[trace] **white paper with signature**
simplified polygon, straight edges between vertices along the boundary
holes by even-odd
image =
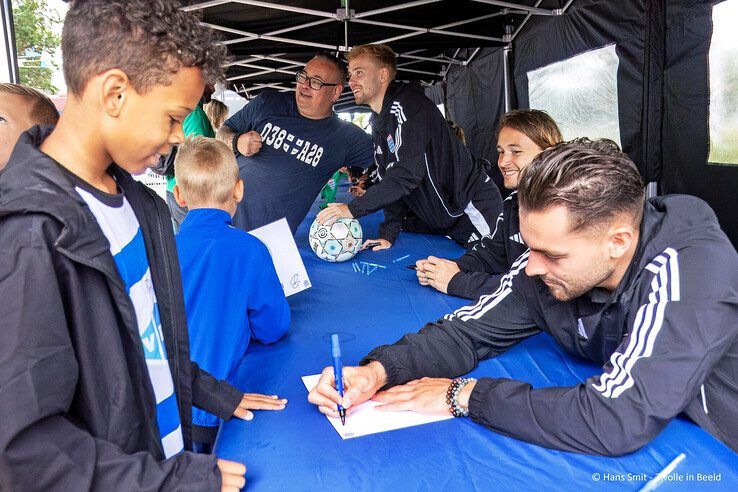
[[[346,439],[419,425],[454,418],[450,416],[430,416],[410,411],[390,412],[384,412],[373,409],[382,404],[370,400],[356,407],[347,417],[345,427],[341,422],[340,418],[326,417],[342,439]],[[309,392],[317,384],[321,375],[302,376],[302,381]]]
[[[286,219],[284,218],[248,232],[260,240],[268,247],[274,266],[285,295],[289,296],[311,287],[311,283],[291,232]]]

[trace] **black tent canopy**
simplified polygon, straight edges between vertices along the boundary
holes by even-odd
[[[509,109],[530,107],[529,81],[531,72],[609,45],[614,46],[618,63],[615,89],[620,143],[641,171],[651,193],[689,193],[708,201],[734,245],[738,243],[738,166],[720,166],[709,162],[710,73],[708,63],[712,25],[712,7],[723,0],[698,1],[690,0],[465,0],[214,0],[185,2],[183,9],[200,11],[203,22],[218,31],[234,57],[227,69],[229,87],[249,99],[265,90],[295,90],[294,73],[317,51],[343,52],[361,43],[388,43],[399,55],[398,80],[413,80],[427,86],[426,93],[438,103],[444,102],[448,115],[464,128],[471,153],[495,162],[497,158],[493,133],[500,116]],[[354,109],[352,93],[345,91],[335,108],[340,111]],[[584,111],[597,112],[599,108],[591,107],[583,100]],[[546,80],[555,87],[556,80]]]
[[[294,88],[294,74],[316,51],[323,50],[335,52],[347,51],[352,46],[369,43],[387,43],[398,53],[398,79],[416,80],[429,84],[442,80],[451,66],[464,66],[473,60],[482,48],[505,46],[514,39],[532,16],[561,16],[573,0],[563,2],[535,0],[502,1],[494,0],[417,0],[406,2],[383,0],[274,0],[268,1],[246,0],[212,0],[207,2],[189,1],[184,10],[201,10],[203,22],[220,32],[234,58],[227,70],[227,78],[232,89],[249,98],[264,90],[289,90]],[[346,92],[339,102],[338,108],[352,106],[352,96]]]

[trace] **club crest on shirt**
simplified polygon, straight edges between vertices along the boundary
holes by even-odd
[[[395,143],[393,138],[391,134],[389,134],[387,135],[387,139],[388,147],[390,152],[393,153],[395,152]]]

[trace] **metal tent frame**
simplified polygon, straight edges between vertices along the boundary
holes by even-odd
[[[295,89],[294,74],[309,58],[308,51],[324,50],[336,53],[348,52],[354,44],[389,44],[398,54],[398,78],[418,80],[425,85],[444,80],[451,65],[467,66],[483,47],[504,47],[507,61],[511,52],[512,42],[532,16],[561,16],[574,0],[568,0],[563,7],[554,9],[541,8],[542,0],[531,0],[533,5],[526,5],[524,1],[478,0],[459,0],[453,3],[461,10],[469,10],[470,14],[451,22],[433,23],[439,16],[435,9],[450,3],[443,0],[417,0],[376,8],[360,9],[372,2],[343,0],[335,11],[298,6],[299,1],[279,0],[211,0],[191,3],[181,8],[187,11],[202,11],[203,24],[223,33],[223,42],[236,57],[227,67],[227,80],[233,90],[250,99],[263,90],[291,91]],[[318,27],[324,30],[338,24],[343,24],[343,35],[335,34],[332,42],[315,41],[307,30]],[[481,22],[503,19],[504,32],[497,36],[480,33]],[[238,13],[250,8],[261,21],[229,22],[228,12]],[[350,93],[342,96],[336,104],[337,111],[353,106],[353,98]],[[443,44],[441,48],[423,47],[421,37],[429,37]],[[351,34],[351,29],[367,29],[358,43]],[[278,16],[274,26],[288,24],[278,29],[266,29],[270,16]],[[418,23],[410,22],[413,12],[430,20]],[[326,6],[334,2],[310,2],[310,5]],[[388,22],[387,15],[408,22]],[[412,49],[401,49],[409,42],[416,42]],[[510,83],[505,88],[509,105]],[[508,64],[505,80],[510,81]],[[468,29],[475,24],[477,29]]]

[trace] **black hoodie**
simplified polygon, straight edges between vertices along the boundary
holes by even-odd
[[[519,214],[517,196],[517,191],[513,191],[503,202],[503,210],[498,217],[493,231],[490,235],[486,236],[468,252],[455,261],[460,269],[451,279],[447,287],[447,294],[468,299],[477,299],[482,295],[494,292],[498,286],[503,274],[508,272],[513,262],[528,249],[520,235],[519,226]]]
[[[402,221],[409,210],[431,228],[443,231],[450,229],[457,220],[464,215],[464,211],[480,185],[489,180],[482,168],[476,165],[466,147],[452,133],[442,114],[421,89],[404,83],[392,82],[387,89],[380,114],[374,113],[371,120],[378,182],[363,195],[354,199],[348,206],[353,216],[357,218],[384,208],[385,220],[380,226],[379,236],[393,243],[401,231]],[[501,208],[501,199],[498,192],[496,197]]]
[[[481,378],[472,391],[469,407],[471,419],[505,435],[556,449],[602,455],[622,455],[650,443],[673,418],[683,412],[713,436],[738,452],[738,255],[719,226],[713,211],[698,198],[677,195],[651,199],[646,203],[638,248],[621,282],[612,294],[596,289],[567,303],[555,300],[542,280],[525,276],[528,251],[515,262],[494,293],[482,296],[476,304],[464,307],[389,346],[378,347],[362,361],[379,360],[387,371],[389,387],[424,376],[445,377],[462,375],[475,368],[479,360],[495,357],[525,338],[544,331],[569,353],[603,364],[603,372],[574,387],[551,387],[535,389],[525,382],[495,378]]]
[[[58,164],[37,148],[51,129],[35,127],[22,135],[0,180],[0,427],[0,485],[20,490],[219,490],[221,480],[214,456],[184,452],[165,461],[156,421],[156,401],[146,368],[134,309],[109,250],[109,244],[89,209]],[[134,210],[144,236],[182,427],[185,449],[191,449],[191,404],[227,419],[231,416],[243,394],[228,384],[217,381],[191,361],[179,269],[170,216],[162,200],[115,165],[110,170]]]

